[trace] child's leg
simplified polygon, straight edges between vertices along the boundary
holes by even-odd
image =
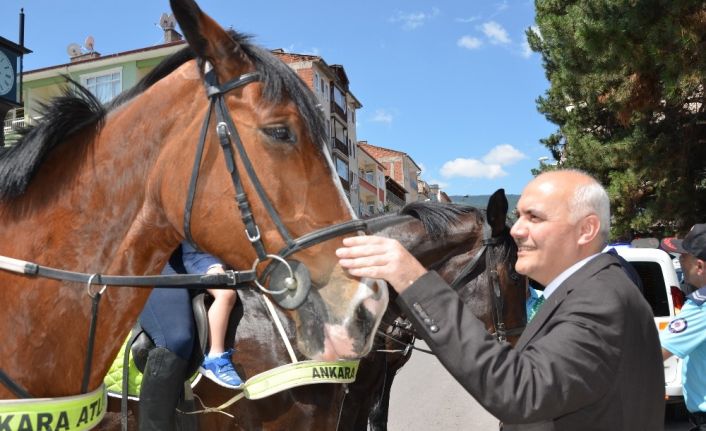
[[[213,356],[221,354],[225,352],[225,340],[230,314],[237,300],[237,295],[235,290],[216,289],[208,289],[209,293],[215,298],[208,312],[209,324],[210,345],[209,356]]]

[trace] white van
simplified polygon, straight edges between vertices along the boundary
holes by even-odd
[[[615,248],[619,255],[631,263],[638,273],[643,283],[645,297],[651,306],[658,330],[663,330],[674,316],[678,314],[684,302],[685,296],[681,289],[673,261],[671,255],[660,249],[648,248],[632,248],[619,246]],[[664,364],[666,402],[683,402],[682,379],[682,359],[672,355]]]

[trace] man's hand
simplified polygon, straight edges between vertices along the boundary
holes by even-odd
[[[396,240],[377,236],[355,236],[342,239],[344,247],[336,250],[336,255],[340,258],[339,263],[342,267],[347,269],[352,276],[385,279],[399,294],[416,280],[428,271]]]

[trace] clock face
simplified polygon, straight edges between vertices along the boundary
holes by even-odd
[[[15,73],[13,65],[10,59],[4,52],[0,51],[0,96],[3,96],[9,93],[12,89],[15,83]]]

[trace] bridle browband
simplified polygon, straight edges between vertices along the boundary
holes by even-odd
[[[488,223],[486,217],[483,224],[483,238],[481,242],[481,246],[477,251],[474,256],[460,272],[450,285],[455,291],[463,286],[467,280],[468,276],[477,268],[483,256],[485,256],[485,266],[484,270],[487,275],[489,282],[488,284],[493,302],[492,314],[494,329],[493,335],[500,341],[506,341],[508,336],[515,336],[521,334],[525,326],[507,329],[503,319],[504,301],[501,293],[499,277],[497,270],[492,265],[492,261],[491,254],[493,249],[501,244],[501,238],[492,236],[492,229]]]

